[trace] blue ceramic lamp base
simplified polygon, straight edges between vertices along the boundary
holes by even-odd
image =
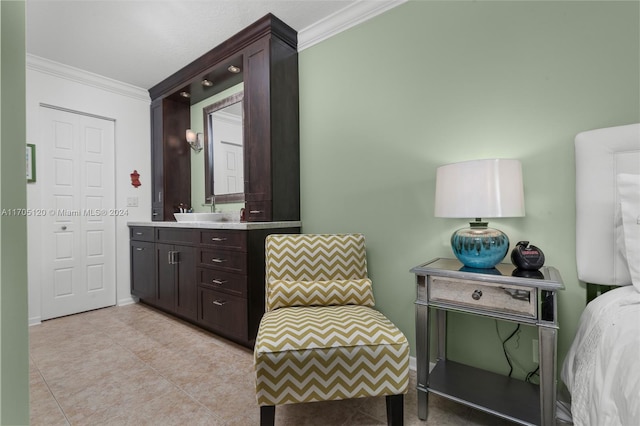
[[[487,227],[487,222],[482,222],[477,218],[475,222],[471,222],[469,228],[460,229],[453,233],[451,240],[452,249],[455,256],[467,267],[485,269],[492,268],[503,260],[507,253],[509,246],[509,240],[506,234],[499,230]]]

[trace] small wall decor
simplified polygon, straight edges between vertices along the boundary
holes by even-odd
[[[139,179],[140,175],[137,171],[138,170],[134,170],[130,175],[131,179],[131,184],[136,188],[137,188],[142,185]]]
[[[26,174],[27,182],[31,183],[36,181],[36,153],[34,144],[27,144],[26,149]]]

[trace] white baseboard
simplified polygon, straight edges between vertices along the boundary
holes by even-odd
[[[116,306],[124,306],[136,303],[138,303],[138,302],[134,297],[130,296],[119,300],[118,301]]]

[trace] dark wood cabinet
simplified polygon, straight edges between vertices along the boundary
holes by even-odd
[[[174,208],[181,202],[190,205],[190,180],[189,148],[185,140],[185,130],[190,127],[190,106],[242,81],[244,88],[244,196],[246,221],[251,222],[300,220],[299,151],[299,100],[298,75],[297,32],[270,13],[156,85],[149,90],[152,101],[151,112],[153,172],[153,186],[152,220],[173,221]],[[241,72],[235,75],[227,71],[229,65],[241,66]],[[206,88],[201,83],[204,78],[214,83],[212,87]],[[180,94],[189,94],[188,99]]]
[[[155,228],[155,235],[157,294],[156,305],[163,309],[189,320],[195,320],[197,313],[197,286],[195,269],[197,250],[195,245],[197,242],[196,233],[193,229],[173,228]]]
[[[185,140],[185,132],[190,126],[190,106],[188,102],[181,102],[173,99],[165,98],[152,101],[151,109],[151,147],[152,169],[152,221],[174,221],[173,213],[180,204],[191,205],[190,149]]]
[[[264,245],[266,236],[273,233],[300,233],[300,227],[237,230],[184,228],[153,226],[136,226],[131,228],[131,291],[145,303],[180,317],[217,334],[248,347],[253,347],[259,323],[264,311],[265,264]],[[139,241],[140,237],[152,241]]]
[[[155,300],[156,296],[155,273],[155,246],[153,242],[131,240],[130,244],[131,254],[131,293],[140,299],[151,300]]]
[[[244,56],[245,70],[245,116],[250,125],[245,127],[245,213],[248,221],[299,220],[299,136],[298,73],[297,52],[295,48],[277,37],[265,37],[248,47]],[[247,85],[255,90],[246,90]]]
[[[156,256],[155,261],[157,284],[157,297],[154,302],[159,307],[187,319],[195,320],[197,313],[197,293],[195,267],[196,251],[195,247],[159,243],[155,243]]]
[[[157,243],[155,246],[156,253],[155,262],[155,275],[157,278],[157,295],[154,302],[155,305],[169,311],[174,311],[175,299],[176,292],[175,287],[175,269],[172,259],[174,251],[174,246],[169,244],[161,244]]]

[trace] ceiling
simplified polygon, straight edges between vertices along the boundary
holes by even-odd
[[[27,53],[97,74],[144,89],[148,89],[268,13],[272,13],[299,32],[329,18],[334,18],[363,0],[133,0],[72,0],[26,0],[27,26]]]

